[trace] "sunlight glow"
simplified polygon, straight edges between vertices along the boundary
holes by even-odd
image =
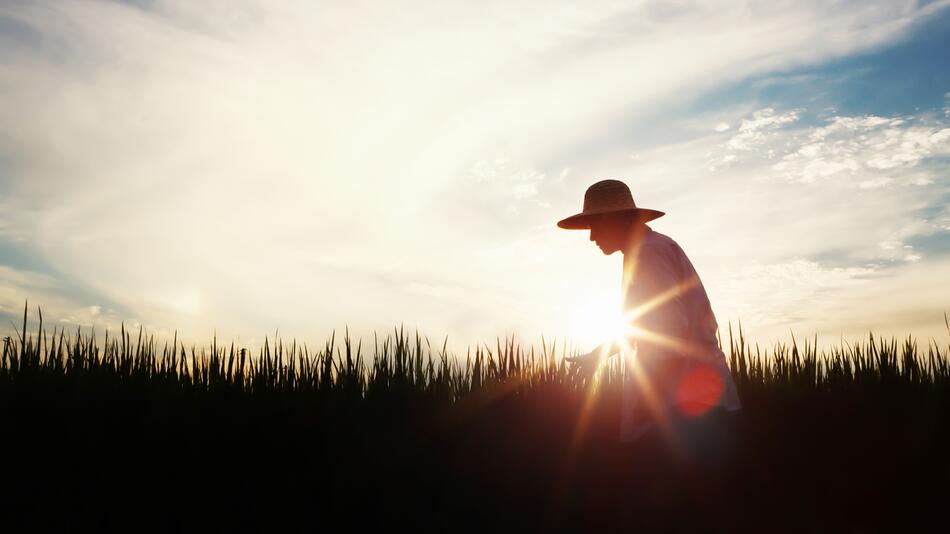
[[[202,293],[198,288],[192,287],[187,287],[176,291],[171,290],[156,296],[156,301],[170,310],[177,314],[193,315],[198,315],[203,310],[203,302]]]
[[[624,335],[628,322],[622,312],[621,303],[615,296],[611,298],[606,295],[596,295],[575,306],[575,311],[572,318],[573,331],[581,344],[595,345],[608,340],[614,340]]]

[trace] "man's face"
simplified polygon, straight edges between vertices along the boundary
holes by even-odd
[[[617,251],[622,249],[628,236],[629,225],[624,214],[604,214],[592,218],[590,222],[590,240],[595,242],[605,255],[609,255]]]

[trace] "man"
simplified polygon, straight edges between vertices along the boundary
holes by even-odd
[[[680,467],[703,469],[721,463],[727,453],[734,426],[734,414],[741,409],[735,384],[716,336],[717,324],[706,293],[693,266],[677,243],[667,236],[650,229],[645,223],[665,215],[660,211],[637,207],[627,186],[618,180],[603,180],[590,186],[585,193],[583,211],[558,222],[558,226],[565,229],[590,229],[590,238],[607,256],[621,250],[624,256],[622,284],[627,331],[621,340],[609,340],[585,355],[566,359],[572,363],[572,372],[588,380],[603,361],[614,354],[623,353],[625,374],[620,439],[623,443],[653,441]]]

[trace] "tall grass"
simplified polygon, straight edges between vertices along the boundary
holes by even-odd
[[[633,467],[651,464],[657,451],[618,443],[621,384],[628,370],[620,357],[608,360],[594,389],[569,372],[567,342],[523,347],[510,338],[456,355],[400,328],[369,349],[345,332],[340,342],[334,333],[319,350],[273,337],[255,353],[214,338],[208,347],[186,347],[176,338],[160,343],[142,329],[99,335],[73,330],[29,324],[25,309],[22,324],[3,342],[0,375],[0,531],[73,530],[116,531],[297,531],[387,529],[397,526],[445,530],[612,530],[616,510],[630,504],[621,498],[624,481],[642,474]],[[709,513],[728,520],[727,530],[877,530],[885,522],[898,529],[939,516],[950,493],[950,344],[869,337],[859,342],[819,348],[815,339],[759,347],[729,325],[720,341],[743,402],[744,419],[732,481],[711,493],[721,499],[701,512],[681,498],[689,487],[673,485],[665,510],[676,528],[710,529]]]
[[[375,338],[372,358],[363,352],[362,339],[354,345],[347,329],[339,347],[334,333],[321,350],[314,351],[302,344],[269,338],[255,355],[231,343],[223,346],[215,337],[209,347],[186,347],[176,339],[160,345],[140,327],[134,334],[122,327],[116,336],[106,332],[102,342],[95,335],[55,328],[50,332],[44,327],[41,310],[36,331],[30,332],[25,309],[21,330],[3,340],[3,355],[0,359],[0,380],[9,381],[40,374],[112,377],[117,380],[148,381],[183,388],[237,390],[251,392],[318,392],[352,398],[370,398],[384,394],[409,395],[452,403],[480,389],[504,386],[513,393],[537,387],[554,385],[571,389],[586,387],[571,374],[563,357],[577,354],[564,344],[560,355],[542,338],[540,347],[515,345],[514,338],[497,340],[494,348],[483,345],[467,352],[464,359],[446,352],[446,343],[434,350],[427,338],[397,329],[381,343]],[[933,338],[922,348],[912,336],[903,340],[868,337],[862,342],[819,348],[816,341],[779,343],[767,349],[747,342],[741,325],[736,336],[729,324],[727,346],[721,345],[740,391],[752,393],[763,388],[795,390],[801,392],[835,389],[887,387],[942,388],[950,384],[950,344],[942,347]],[[620,358],[610,358],[598,378],[606,388],[619,384],[626,372]]]

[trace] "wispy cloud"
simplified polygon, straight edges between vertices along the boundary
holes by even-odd
[[[781,176],[793,181],[811,182],[842,175],[863,177],[857,184],[863,188],[882,187],[898,181],[906,184],[925,185],[932,182],[934,178],[921,173],[906,173],[907,168],[915,167],[927,158],[950,154],[950,127],[942,123],[923,125],[912,119],[871,116],[857,117],[836,117],[831,118],[828,125],[811,129],[807,134],[807,142],[796,151],[786,154],[773,167]]]
[[[830,298],[842,289],[865,285],[874,281],[880,270],[878,266],[852,267],[832,267],[822,265],[818,262],[804,259],[798,259],[782,263],[761,264],[757,262],[739,267],[737,271],[723,281],[720,288],[729,300],[721,305],[737,319],[742,319],[756,326],[783,329],[799,325],[804,321],[813,321],[817,299]]]
[[[7,323],[2,330],[14,329],[20,331],[26,296],[32,299],[31,308],[28,313],[29,327],[34,328],[38,326],[37,305],[41,310],[46,321],[45,328],[52,331],[53,326],[61,328],[67,326],[95,328],[101,331],[109,329],[116,330],[123,321],[132,328],[140,323],[133,317],[120,318],[113,309],[104,309],[102,305],[84,303],[68,297],[70,289],[65,287],[54,277],[45,274],[32,272],[0,265],[0,317]]]
[[[739,150],[746,151],[762,146],[765,142],[767,133],[790,123],[796,122],[799,118],[800,110],[793,110],[778,114],[771,108],[766,108],[755,112],[751,118],[742,120],[737,133],[726,144],[727,148],[733,151]]]

